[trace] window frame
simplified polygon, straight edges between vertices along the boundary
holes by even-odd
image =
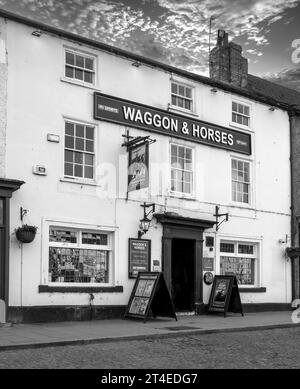
[[[118,228],[113,226],[102,226],[76,222],[69,219],[43,218],[42,225],[42,242],[41,285],[45,285],[59,287],[79,287],[86,288],[87,286],[92,287],[108,287],[118,285],[115,281],[116,277],[115,270],[119,266],[117,252]],[[108,246],[103,246],[105,251],[109,249],[109,255],[108,259],[109,267],[109,282],[105,283],[91,282],[88,283],[84,282],[55,282],[49,281],[48,274],[49,276],[49,247],[58,247],[60,243],[62,248],[74,248],[74,244],[68,244],[68,242],[50,242],[49,237],[50,227],[55,227],[64,230],[79,230],[84,232],[103,233],[108,234]],[[96,245],[84,245],[83,248],[81,243],[81,247],[77,246],[76,248],[91,249],[96,250]],[[51,245],[48,243],[54,243]]]
[[[230,184],[230,203],[233,205],[237,205],[245,207],[249,207],[253,206],[253,189],[252,160],[244,159],[237,156],[232,155],[230,158],[230,179],[231,177]],[[249,183],[233,180],[233,170],[232,166],[233,160],[236,160],[238,164],[238,162],[248,163],[249,169]],[[248,184],[248,202],[242,202],[234,200],[233,191],[233,182],[238,182],[243,184]]]
[[[87,122],[73,118],[68,117],[63,115],[62,127],[63,125],[62,148],[62,170],[61,181],[66,181],[70,182],[86,184],[91,185],[96,185],[96,177],[97,157],[98,127],[98,123]],[[88,178],[80,177],[65,175],[65,140],[66,122],[69,122],[90,127],[93,127],[94,131],[94,150],[93,154],[89,152],[87,153],[93,155],[94,164],[93,165],[93,178]],[[82,151],[84,155],[87,152]],[[74,150],[68,149],[71,151],[76,151]],[[79,149],[78,152],[82,152]]]
[[[170,81],[170,99],[169,108],[175,110],[181,111],[185,113],[195,114],[195,86],[180,80],[175,79],[171,78]],[[192,109],[188,109],[184,107],[181,107],[172,103],[172,98],[173,94],[172,89],[172,85],[173,83],[179,85],[177,86],[182,86],[185,88],[189,88],[191,91],[191,98],[187,98],[187,97],[176,94],[177,97],[180,97],[186,100],[190,100],[191,101]]]
[[[246,102],[238,100],[239,99],[233,99],[231,100],[230,115],[230,119],[229,124],[234,127],[236,127],[247,130],[251,130],[253,118],[252,115],[252,105]],[[236,111],[233,111],[233,104],[242,105],[240,106],[247,107],[249,110],[249,115],[242,114]],[[233,121],[233,114],[235,114],[239,115],[243,117],[247,117],[248,119],[248,125],[246,125],[236,122]]]
[[[62,49],[62,70],[61,81],[64,81],[73,84],[89,88],[94,89],[97,87],[98,81],[97,71],[98,67],[98,56],[96,52],[83,50],[79,48],[66,45],[63,44]],[[91,83],[79,79],[73,78],[66,76],[66,52],[69,52],[75,55],[79,55],[85,57],[93,59],[93,82]]]
[[[169,193],[174,196],[184,198],[194,198],[195,194],[195,150],[193,147],[183,144],[172,141],[169,144]],[[171,189],[172,181],[172,146],[181,147],[192,150],[191,151],[192,161],[191,163],[192,167],[191,174],[192,179],[191,188],[191,193],[179,192]],[[177,169],[180,170],[182,169]]]
[[[261,286],[262,272],[261,260],[262,246],[262,240],[253,238],[254,239],[249,239],[242,237],[229,237],[224,235],[219,237],[217,243],[217,274],[221,274],[221,257],[245,258],[249,258],[254,259],[254,284],[239,284],[239,288],[252,288],[254,289]],[[239,245],[250,245],[254,246],[254,254],[244,254],[238,253],[238,249]],[[234,244],[234,253],[221,252],[220,247],[222,243]]]

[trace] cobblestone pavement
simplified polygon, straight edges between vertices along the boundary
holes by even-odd
[[[121,341],[80,346],[69,346],[51,347],[36,349],[0,351],[0,369],[25,368],[50,368],[64,369],[73,368],[77,369],[84,368],[109,369],[113,368],[152,369],[217,368],[300,368],[300,328],[290,328],[288,329],[279,329],[229,333],[220,333],[209,335],[200,334],[194,335],[179,335],[174,338],[148,339],[141,340]]]

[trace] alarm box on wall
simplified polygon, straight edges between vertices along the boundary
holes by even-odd
[[[33,168],[33,174],[44,176],[48,175],[47,174],[47,169],[45,165],[34,165]]]

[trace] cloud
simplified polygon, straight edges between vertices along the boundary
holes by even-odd
[[[264,75],[262,77],[270,81],[272,81],[276,83],[296,90],[300,92],[300,68],[294,68],[292,69],[285,69],[282,71],[275,73],[267,73]]]
[[[143,55],[195,72],[207,75],[208,68],[209,32],[209,19],[213,16],[211,44],[214,45],[217,28],[225,28],[229,33],[230,37],[243,37],[248,48],[246,52],[255,62],[262,54],[262,49],[269,44],[270,26],[282,19],[285,11],[298,5],[300,0],[188,0],[184,1],[176,0],[126,0],[0,0],[0,5],[11,10],[73,32],[82,35]]]

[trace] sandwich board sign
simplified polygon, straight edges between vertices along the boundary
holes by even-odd
[[[145,323],[151,312],[154,317],[160,316],[167,317],[173,317],[177,322],[177,319],[173,304],[162,272],[139,272],[136,279],[125,313],[124,318],[134,318],[143,319]]]
[[[241,313],[242,316],[244,316],[238,287],[237,277],[233,275],[216,275],[214,278],[209,301],[208,312],[220,312],[224,313],[225,318],[227,312]]]

